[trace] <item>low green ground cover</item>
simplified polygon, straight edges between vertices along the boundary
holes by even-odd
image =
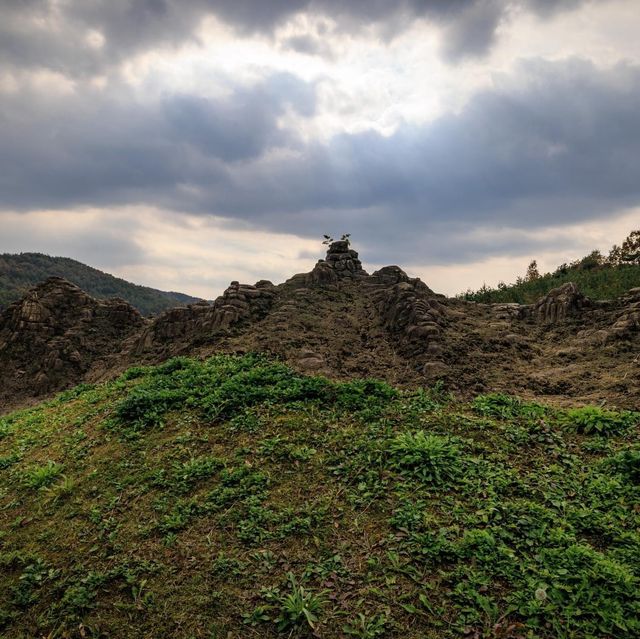
[[[204,362],[178,358],[157,367],[133,368],[112,383],[76,388],[45,404],[0,418],[0,636],[13,637],[422,637],[640,637],[640,414],[592,407],[558,409],[502,394],[483,395],[464,405],[439,389],[402,391],[375,380],[340,382],[298,375],[282,364],[251,354],[242,357],[218,356]]]

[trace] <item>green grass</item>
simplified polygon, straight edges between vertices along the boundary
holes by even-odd
[[[593,407],[560,409],[502,394],[482,395],[466,405],[438,389],[398,390],[374,379],[342,383],[299,375],[281,364],[256,355],[240,357],[218,356],[203,362],[178,358],[157,367],[136,368],[108,384],[80,387],[44,404],[0,418],[0,636],[13,637],[404,637],[603,638],[640,636],[640,414]]]
[[[523,281],[509,285],[501,285],[495,288],[485,286],[477,291],[468,291],[460,295],[462,299],[484,303],[511,303],[530,304],[535,302],[551,290],[569,282],[577,284],[581,292],[588,297],[595,300],[612,299],[622,295],[631,288],[640,287],[640,265],[605,265],[587,269],[573,267],[546,274],[537,279],[530,281]]]

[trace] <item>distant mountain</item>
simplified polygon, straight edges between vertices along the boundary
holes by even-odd
[[[198,301],[198,298],[176,292],[167,292],[131,283],[69,258],[61,257],[53,257],[38,253],[23,253],[19,254],[0,254],[0,310],[25,295],[28,290],[52,276],[62,277],[78,286],[93,297],[100,299],[119,297],[125,300],[138,309],[143,315],[156,314],[169,308]]]

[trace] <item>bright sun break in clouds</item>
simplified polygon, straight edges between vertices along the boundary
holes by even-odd
[[[640,17],[635,0],[512,0],[457,0],[453,2],[342,3],[335,0],[181,2],[125,1],[118,3],[44,0],[33,3],[4,3],[0,17],[0,252],[36,251],[72,257],[136,282],[212,298],[231,280],[283,279],[310,268],[322,254],[321,235],[350,232],[368,270],[394,262],[448,295],[521,275],[532,258],[545,270],[618,242],[640,222],[640,40]]]

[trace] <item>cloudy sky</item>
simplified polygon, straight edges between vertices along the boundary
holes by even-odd
[[[396,263],[437,290],[450,294],[500,280],[513,281],[534,257],[545,270],[621,240],[640,223],[640,15],[636,0],[135,0],[0,0],[0,252],[36,251],[72,257],[136,282],[212,298],[232,280],[282,279],[310,268],[322,254],[321,235],[350,232],[367,270]]]

